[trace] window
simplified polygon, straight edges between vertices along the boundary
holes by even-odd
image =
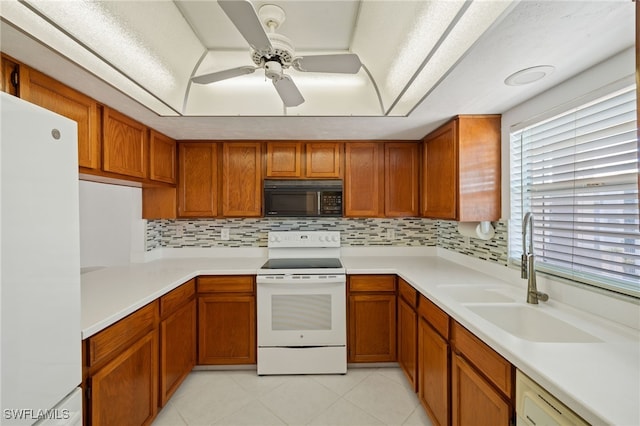
[[[534,248],[537,270],[553,275],[635,296],[640,298],[640,243],[638,197],[638,151],[635,85],[619,91],[546,120],[511,133],[511,216],[509,234],[509,259],[519,263],[522,252],[521,226],[524,213],[532,211],[534,219]]]

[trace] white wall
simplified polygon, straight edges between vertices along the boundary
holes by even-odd
[[[144,251],[145,231],[145,221],[141,219],[142,204],[141,189],[129,187],[97,183],[85,181],[80,181],[79,193],[80,197],[80,233],[81,267],[86,268],[102,266],[111,266],[128,264],[137,253]]]
[[[522,128],[534,123],[553,116],[561,112],[602,96],[614,90],[634,84],[635,80],[635,48],[632,47],[591,68],[527,101],[503,113],[502,118],[502,219],[510,219],[510,146],[509,142],[510,134],[513,128]]]

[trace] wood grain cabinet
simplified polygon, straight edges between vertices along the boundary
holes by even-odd
[[[345,155],[345,168],[344,193],[345,215],[351,217],[396,217],[417,216],[419,212],[419,184],[420,168],[419,144],[412,142],[354,142],[346,144]]]
[[[14,96],[19,96],[18,88],[19,64],[3,54],[0,54],[0,90]]]
[[[346,217],[379,217],[384,215],[384,144],[377,142],[355,142],[345,144],[345,171],[343,200]]]
[[[434,426],[446,426],[450,424],[450,370],[449,319],[448,315],[429,300],[421,295],[419,299],[418,310],[419,314],[418,333],[418,393],[419,399]]]
[[[223,146],[222,161],[222,215],[226,217],[258,217],[262,215],[262,171],[261,142],[224,142]]]
[[[177,190],[178,198],[178,217],[216,217],[218,212],[218,144],[209,142],[179,142],[178,147],[178,186]]]
[[[342,175],[342,152],[343,144],[339,142],[309,142],[305,144],[305,176],[309,178],[340,178]]]
[[[405,142],[399,142],[395,143],[389,142],[384,145],[385,160],[384,161],[384,193],[385,197],[384,208],[385,217],[397,217],[418,216],[419,212],[419,178],[420,174],[419,164],[420,160],[419,153],[419,146],[417,143]]]
[[[396,325],[396,282],[395,275],[350,275],[348,281],[348,362],[395,362],[397,358]]]
[[[343,144],[339,142],[299,142],[266,142],[266,177],[271,178],[340,178],[342,173],[342,150]]]
[[[160,374],[159,379],[160,407],[164,406],[196,364],[196,353],[197,341],[196,318],[195,279],[193,279],[168,293],[160,298]]]
[[[49,77],[24,65],[20,65],[20,73],[19,96],[23,99],[64,116],[77,122],[78,126],[78,160],[79,166],[89,169],[101,169],[101,149],[100,140],[101,132],[98,107],[97,102],[89,97],[64,85]]]
[[[172,184],[176,184],[176,141],[151,129],[149,135],[149,178],[152,180]]]
[[[271,178],[297,178],[302,177],[302,165],[303,143],[299,142],[266,142],[266,177]]]
[[[412,388],[416,391],[418,383],[417,378],[418,367],[417,358],[418,319],[416,308],[418,299],[416,290],[409,284],[401,278],[398,278],[397,317],[397,356],[398,362],[405,374]]]
[[[500,155],[501,133],[501,117],[497,115],[475,116],[458,116],[424,138],[423,151],[422,213],[424,217],[462,221],[489,221],[498,220],[500,216],[501,170]]]
[[[120,174],[137,178],[148,178],[148,130],[145,126],[114,110],[104,106],[103,111],[103,171]]]
[[[158,408],[158,322],[159,314],[158,301],[154,301],[86,340],[88,358],[86,364],[89,371],[87,382],[88,388],[86,392],[87,398],[85,405],[89,410],[88,417],[92,426],[119,425],[137,426],[150,424],[156,415]]]
[[[215,365],[255,364],[257,348],[256,333],[256,315],[255,276],[202,276],[197,278],[198,304],[198,337],[199,341],[198,364]]]
[[[452,331],[452,372],[451,376],[452,386],[452,425],[459,426],[471,424],[483,426],[509,426],[514,416],[513,400],[515,371],[513,366],[505,359],[467,330],[456,322],[453,322]]]

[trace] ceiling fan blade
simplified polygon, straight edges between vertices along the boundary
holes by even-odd
[[[239,76],[253,73],[257,68],[252,66],[244,66],[216,72],[205,74],[198,76],[192,77],[192,82],[199,84],[207,84]]]
[[[280,79],[276,80],[272,80],[275,87],[285,106],[288,107],[294,107],[299,105],[303,103],[304,99],[302,95],[293,81],[289,76],[283,75]]]
[[[229,18],[252,48],[257,51],[265,51],[272,48],[271,43],[265,31],[253,6],[249,0],[218,0],[218,3],[225,13]]]
[[[362,65],[357,54],[329,54],[327,55],[314,55],[298,57],[293,62],[293,66],[297,71],[312,72],[343,73],[356,74]]]

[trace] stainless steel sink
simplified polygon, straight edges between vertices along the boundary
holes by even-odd
[[[592,343],[603,341],[596,337],[542,310],[537,306],[530,306],[522,304],[487,304],[483,305],[469,305],[465,306],[471,311],[516,337],[526,340],[538,342]]]
[[[512,302],[516,301],[515,298],[508,295],[508,290],[503,288],[483,287],[472,285],[443,285],[438,287],[440,288],[452,298],[461,303],[489,303]]]

